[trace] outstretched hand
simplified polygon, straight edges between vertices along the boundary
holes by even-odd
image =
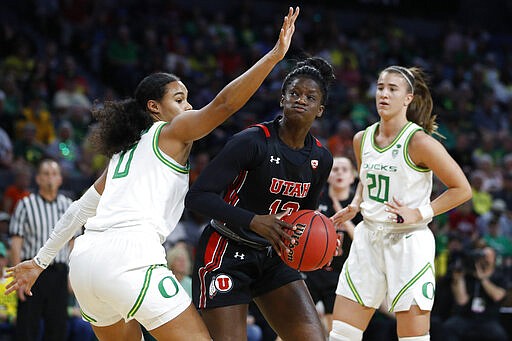
[[[330,218],[333,222],[336,228],[342,230],[342,224],[349,220],[353,219],[359,211],[359,208],[352,204],[350,204],[338,212],[337,212]]]
[[[14,291],[18,291],[18,295],[21,300],[24,300],[25,295],[32,296],[31,288],[37,279],[44,269],[39,266],[32,260],[28,260],[23,262],[22,262],[13,267],[6,269],[6,277],[11,277],[12,281],[6,286],[6,290],[4,294],[7,295]]]
[[[280,60],[283,59],[290,46],[292,37],[294,33],[295,29],[295,22],[299,14],[299,7],[296,7],[295,10],[290,6],[288,14],[284,18],[283,24],[280,32],[279,39],[274,47],[274,52]]]
[[[255,215],[250,224],[250,229],[268,240],[278,255],[281,256],[281,250],[289,251],[288,245],[295,242],[293,238],[284,230],[292,230],[296,227],[280,219],[280,216],[276,215]]]

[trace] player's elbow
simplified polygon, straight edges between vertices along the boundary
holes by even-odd
[[[469,201],[472,197],[473,196],[472,189],[469,183],[467,182],[461,189],[461,198],[462,202],[466,202]]]

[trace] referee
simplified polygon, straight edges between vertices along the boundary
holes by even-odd
[[[19,201],[11,218],[9,229],[11,237],[11,262],[14,266],[24,260],[35,258],[38,251],[49,237],[56,223],[73,201],[69,198],[58,193],[62,180],[60,166],[55,160],[45,159],[39,163],[35,180],[38,188],[36,193],[33,193]],[[44,339],[55,341],[66,340],[67,307],[68,301],[68,261],[69,249],[67,245],[57,255],[54,262],[41,275],[32,288],[33,296],[25,296],[22,291],[18,291],[19,304],[18,305],[16,331],[16,341],[29,341],[38,340],[40,335],[41,320],[44,320]]]

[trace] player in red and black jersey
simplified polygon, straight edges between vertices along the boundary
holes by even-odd
[[[279,219],[279,213],[318,208],[318,199],[329,175],[333,163],[331,154],[309,131],[314,120],[321,117],[324,111],[329,85],[334,78],[332,67],[325,60],[314,57],[298,63],[286,77],[283,83],[280,103],[284,113],[271,122],[266,122],[249,128],[235,135],[195,181],[186,198],[187,207],[211,218],[211,222],[204,231],[198,246],[193,276],[193,300],[199,308],[213,338],[221,340],[237,340],[246,338],[246,321],[248,304],[253,300],[277,334],[284,340],[325,340],[322,326],[307,288],[299,272],[285,265],[278,255],[286,247],[281,238],[291,239],[285,230],[293,227]]]

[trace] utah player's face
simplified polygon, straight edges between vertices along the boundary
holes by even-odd
[[[325,107],[322,105],[323,95],[319,85],[314,79],[303,77],[299,77],[290,82],[281,99],[281,104],[283,108],[283,113],[287,120],[299,120],[305,124],[312,124],[316,117],[321,117]]]

